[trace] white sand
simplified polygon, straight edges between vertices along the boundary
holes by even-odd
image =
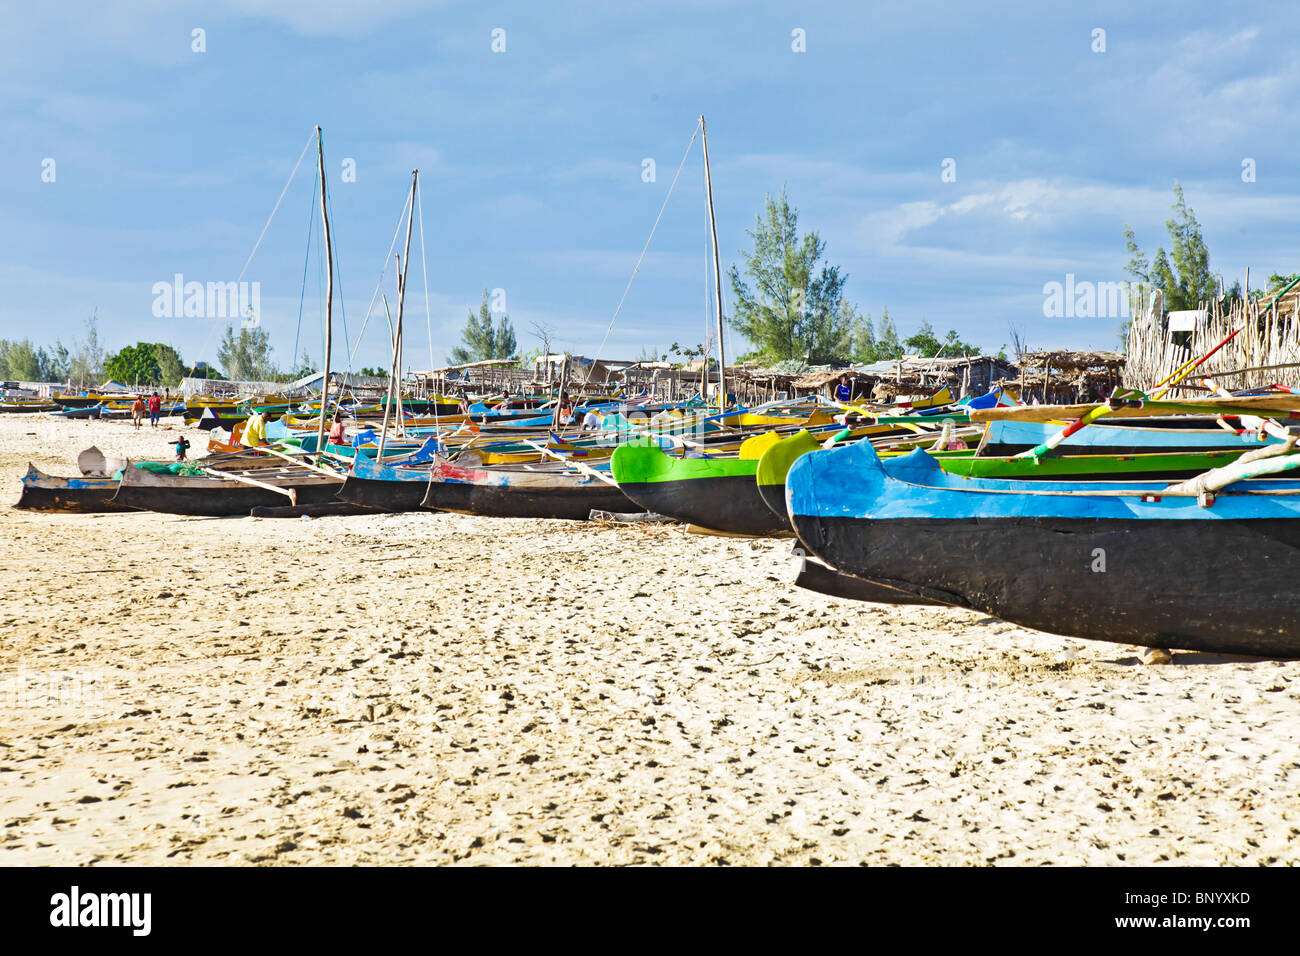
[[[308,520],[188,519],[151,514],[56,516],[16,512],[0,508],[0,705],[0,863],[564,863],[1247,864],[1300,862],[1300,663],[1226,661],[1179,654],[1171,667],[1139,666],[1134,648],[1061,639],[956,610],[888,607],[830,600],[790,587],[790,543],[689,536],[679,528],[602,527],[426,514]],[[133,433],[129,423],[75,423],[0,415],[0,478],[11,502],[27,459],[66,475],[77,451],[94,442],[108,454],[167,455],[166,436]]]

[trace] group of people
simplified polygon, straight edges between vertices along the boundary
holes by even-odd
[[[144,417],[148,415],[151,428],[158,428],[164,400],[170,401],[170,392],[168,388],[165,396],[160,396],[155,390],[147,398],[138,394],[131,408],[133,424],[136,429],[142,428]],[[171,442],[174,448],[177,461],[185,461],[191,444],[185,436],[179,435],[176,440]]]
[[[148,415],[152,427],[157,428],[160,421],[163,399],[155,390],[147,399],[138,394],[131,408],[134,427],[138,429],[142,426],[143,418]]]
[[[580,431],[601,431],[603,424],[603,418],[598,411],[591,409],[587,410],[579,423],[577,416],[577,412],[571,400],[566,393],[561,393],[552,426],[558,429],[577,425]]]

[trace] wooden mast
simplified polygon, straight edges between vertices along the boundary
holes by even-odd
[[[325,421],[328,411],[328,407],[332,343],[332,309],[333,275],[332,246],[328,215],[327,192],[327,182],[323,154],[323,142],[321,126],[317,125],[316,130],[318,145],[318,168],[321,192],[321,208],[324,233],[324,245],[327,267],[325,315],[326,330],[324,364],[317,448],[317,453],[324,452],[326,426]]]
[[[392,370],[390,376],[388,393],[389,397],[385,410],[383,428],[381,432],[378,458],[382,459],[386,445],[388,426],[392,409],[396,403],[400,417],[400,396],[401,386],[398,378],[402,353],[404,294],[409,266],[409,258],[415,203],[415,195],[418,182],[418,169],[413,171],[413,179],[409,203],[408,224],[403,255],[400,266],[397,294],[397,306],[396,327],[393,340]]]
[[[720,266],[716,225],[707,142],[707,135],[704,116],[700,116],[700,124],[705,172],[707,202],[711,236],[716,300],[715,304],[717,323],[719,370],[719,412],[725,411],[726,399],[725,355],[723,337],[723,314]],[[707,375],[707,358],[706,358],[704,374]]]

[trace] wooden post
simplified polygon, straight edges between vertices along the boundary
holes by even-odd
[[[723,307],[719,253],[707,141],[704,115],[700,116],[701,137],[705,171],[706,191],[711,236],[716,302],[715,303],[717,326],[719,368],[718,372],[719,390],[719,412],[725,411],[726,399],[725,356],[723,334]],[[702,379],[707,373],[707,357],[706,355]]]
[[[317,125],[316,130],[318,145],[318,169],[321,192],[321,208],[324,233],[324,247],[327,264],[326,295],[325,311],[326,333],[320,416],[318,426],[317,452],[323,451],[325,442],[325,418],[328,413],[328,407],[331,359],[332,355],[332,302],[333,280],[332,245],[328,218],[327,183],[323,154],[323,140],[321,127]]]
[[[398,278],[396,327],[393,344],[392,370],[389,383],[389,401],[386,405],[378,452],[378,457],[383,458],[392,407],[396,404],[399,415],[399,428],[401,411],[399,374],[402,346],[403,326],[404,293],[409,265],[409,257],[415,202],[415,193],[418,183],[418,168],[413,173],[405,247]]]

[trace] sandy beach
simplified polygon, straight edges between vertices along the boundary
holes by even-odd
[[[1067,640],[954,609],[890,607],[833,600],[793,588],[792,542],[688,535],[683,529],[487,519],[430,513],[303,520],[182,518],[153,514],[61,516],[11,510],[28,459],[54,474],[74,474],[76,453],[93,443],[110,455],[166,457],[172,433],[135,432],[128,422],[73,422],[0,415],[0,564],[5,596],[0,617],[0,807],[3,864],[1008,864],[1290,864],[1300,859],[1300,662],[1241,661],[1178,653],[1172,666],[1142,666],[1133,647]],[[189,432],[199,454],[207,436]]]

